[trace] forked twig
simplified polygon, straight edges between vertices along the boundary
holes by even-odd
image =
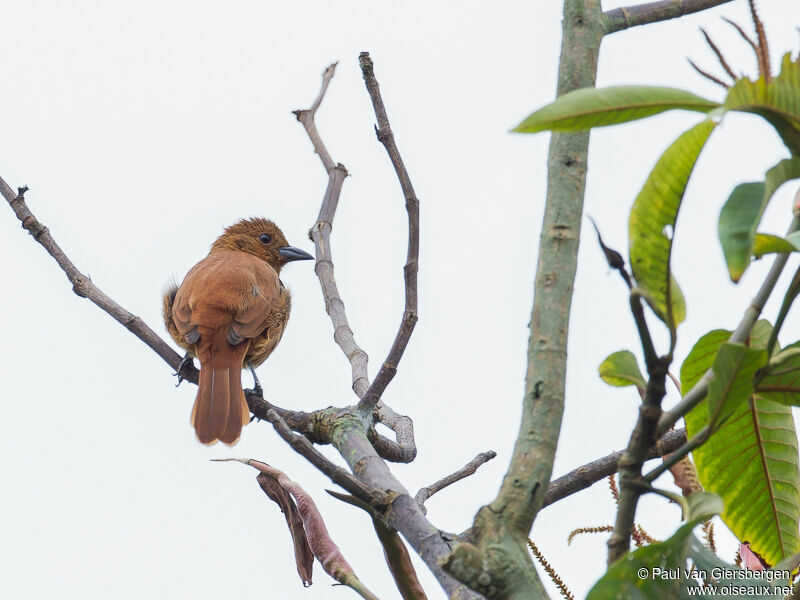
[[[430,497],[448,486],[453,484],[475,473],[479,467],[498,455],[492,450],[479,454],[462,468],[430,485],[420,489],[415,496],[415,500],[425,512],[424,503]]]
[[[332,226],[344,179],[347,175],[347,169],[340,163],[335,163],[328,152],[316,127],[315,116],[335,72],[336,62],[325,69],[319,94],[309,109],[293,111],[297,119],[304,127],[329,176],[328,184],[316,224],[311,229],[310,236],[315,245],[317,257],[315,271],[320,281],[327,311],[334,326],[334,338],[351,364],[353,390],[362,403],[371,387],[368,375],[368,354],[357,345],[347,319],[344,306],[335,279],[330,240]],[[390,440],[378,434],[374,441],[375,448],[383,458],[397,462],[411,462],[417,455],[413,432],[413,424],[410,419],[396,414],[388,407],[382,405],[378,407],[378,421],[395,431],[396,441]]]

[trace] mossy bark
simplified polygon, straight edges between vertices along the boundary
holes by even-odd
[[[496,499],[477,513],[473,529],[473,544],[460,544],[445,562],[445,570],[491,599],[530,599],[547,597],[528,554],[526,542],[535,517],[542,505],[551,473],[564,407],[568,323],[576,270],[586,176],[589,133],[552,134],[548,161],[548,190],[540,240],[528,350],[528,362],[521,423],[511,463]],[[603,19],[599,0],[565,0],[562,47],[559,67],[558,94],[594,85],[600,44],[603,36]]]

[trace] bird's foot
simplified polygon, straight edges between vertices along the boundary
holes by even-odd
[[[247,365],[252,375],[254,380],[254,384],[252,390],[256,395],[263,399],[263,390],[257,376],[254,368],[251,363]]]
[[[193,366],[193,357],[187,352],[179,364],[177,372],[173,373],[174,376],[177,376],[177,382],[175,387],[177,387],[181,384],[184,379],[183,373],[184,369],[190,366]]]

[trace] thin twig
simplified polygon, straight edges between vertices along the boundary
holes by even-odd
[[[382,518],[379,512],[355,497],[343,494],[330,490],[326,490],[328,494],[344,502],[362,509],[371,516],[374,528],[384,551],[384,556],[388,566],[403,600],[428,600],[409,555],[407,548],[395,529],[388,526]]]
[[[717,45],[713,41],[705,29],[699,28],[707,43],[716,56],[720,64],[725,71],[734,82],[737,80],[737,77],[727,62]]]
[[[455,472],[426,487],[421,488],[417,493],[414,500],[422,507],[424,512],[424,503],[432,496],[446,487],[455,483],[475,473],[479,467],[497,456],[496,451],[490,450],[479,454],[462,468]]]
[[[687,59],[691,67],[699,74],[706,79],[726,89],[730,87],[728,84],[700,67],[693,61],[691,59]]]
[[[545,496],[543,508],[573,494],[589,487],[595,483],[617,472],[619,459],[623,456],[623,451],[618,451],[579,467],[560,477],[550,482]],[[685,428],[669,432],[658,441],[654,448],[651,448],[647,455],[647,460],[657,458],[674,451],[686,441],[686,435]]]
[[[721,18],[736,29],[736,30],[743,39],[745,41],[750,45],[755,54],[758,62],[759,57],[759,53],[758,46],[754,40],[746,33],[742,27],[732,20],[725,17]]]
[[[320,281],[326,308],[334,327],[334,339],[350,363],[352,374],[352,389],[360,400],[364,398],[370,386],[368,371],[368,354],[357,345],[347,319],[344,304],[339,293],[334,274],[330,239],[333,221],[347,170],[341,163],[335,163],[328,152],[316,127],[315,116],[334,74],[337,63],[333,63],[323,72],[320,92],[309,109],[293,111],[297,119],[304,127],[329,176],[329,180],[317,220],[310,232],[310,236],[315,245],[316,255],[315,271]],[[417,456],[411,419],[395,414],[388,406],[382,405],[378,409],[377,420],[392,429],[396,436],[396,442],[378,434],[374,441],[374,446],[381,457],[394,462],[411,462]]]
[[[8,184],[0,177],[0,192],[9,204],[22,225],[32,236],[53,258],[64,272],[72,285],[74,293],[80,297],[88,299],[125,327],[146,344],[174,369],[178,369],[182,358],[170,345],[159,336],[140,318],[130,313],[100,290],[89,278],[80,272],[52,237],[47,227],[35,217],[25,202],[25,187],[19,189],[20,194],[15,194]],[[197,383],[198,371],[191,366],[182,370],[183,378]]]
[[[712,426],[708,423],[696,434],[688,440],[662,461],[663,462],[644,476],[644,480],[648,482],[653,482],[661,475],[678,463],[692,451],[706,442],[713,431]]]
[[[379,141],[384,145],[399,180],[404,196],[408,219],[408,245],[407,258],[404,270],[405,292],[405,308],[398,332],[387,356],[378,373],[358,406],[363,410],[370,409],[376,405],[387,386],[396,374],[397,368],[415,327],[418,318],[417,299],[417,281],[419,246],[419,203],[406,168],[399,153],[374,73],[373,63],[367,51],[359,54],[359,61],[365,83],[371,99],[378,124],[375,130]]]
[[[635,516],[638,500],[644,492],[641,482],[641,472],[649,450],[658,438],[656,432],[659,418],[661,414],[661,403],[666,393],[666,379],[671,357],[647,358],[647,345],[643,337],[642,341],[645,351],[648,374],[648,380],[644,399],[640,407],[637,422],[629,440],[628,446],[619,461],[619,479],[620,495],[614,531],[608,541],[608,564],[611,565],[629,550],[631,537],[635,532]]]
[[[309,109],[293,111],[297,119],[304,127],[329,177],[328,184],[317,221],[310,231],[310,237],[314,241],[316,250],[316,260],[315,271],[320,281],[327,311],[332,321],[334,329],[334,339],[340,347],[351,365],[352,373],[352,387],[357,396],[361,398],[369,385],[367,366],[368,356],[357,344],[348,323],[343,303],[334,278],[330,242],[333,219],[337,208],[343,182],[348,173],[344,165],[335,163],[328,152],[317,130],[315,123],[315,115],[323,99],[335,71],[336,63],[332,63],[323,73],[320,92]]]
[[[649,368],[658,359],[652,340],[645,317],[640,294],[631,291],[630,303],[635,322],[641,339],[646,362]],[[633,290],[633,282],[625,267],[625,261],[621,254],[604,243],[602,236],[596,223],[592,218],[588,217],[595,230],[598,242],[603,252],[609,267],[617,271],[623,279],[629,290]]]
[[[617,270],[625,282],[629,290],[633,288],[633,281],[625,266],[625,261],[621,253],[612,248],[608,247],[604,242],[598,226],[592,217],[587,215],[587,217],[593,226],[600,246],[603,252],[609,267],[614,270]]]
[[[681,393],[681,386],[680,382],[676,376],[670,371],[668,371],[668,376],[675,386],[679,394]]]
[[[609,10],[603,13],[604,28],[606,35],[633,27],[676,18],[689,14],[709,9],[731,1],[732,0],[660,0],[660,1]]]
[[[370,487],[384,490],[393,497],[384,514],[387,524],[400,531],[429,567],[450,597],[459,600],[476,600],[481,597],[444,572],[439,562],[451,550],[446,541],[426,518],[419,507],[381,459],[378,453],[378,448],[391,448],[400,454],[409,455],[409,451],[392,445],[410,444],[415,452],[410,420],[398,417],[382,404],[376,407],[378,419],[397,426],[398,442],[369,437],[363,412],[357,415],[350,409],[341,409],[341,415],[330,424],[335,447],[345,459],[353,472]],[[317,259],[316,271],[321,283],[327,309],[334,326],[334,337],[350,362],[353,372],[353,390],[359,398],[363,398],[369,387],[366,353],[359,348],[347,323],[343,305],[334,281],[330,245],[332,223],[346,171],[344,167],[333,162],[321,139],[314,123],[315,111],[320,105],[333,71],[333,65],[324,72],[322,89],[311,109],[295,111],[297,118],[304,126],[330,178],[318,219],[310,234],[315,244]]]

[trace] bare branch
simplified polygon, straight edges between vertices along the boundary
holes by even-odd
[[[379,401],[377,407],[377,421],[389,428],[395,433],[396,442],[378,434],[373,445],[380,456],[393,462],[410,463],[416,458],[417,450],[414,438],[413,422],[409,417],[395,413],[390,407]]]
[[[140,319],[127,311],[107,296],[79,271],[54,240],[45,226],[35,218],[25,202],[23,187],[20,194],[14,194],[10,187],[0,177],[0,191],[7,200],[24,227],[48,252],[56,261],[73,285],[73,289],[78,296],[87,298],[119,322],[150,347],[171,366],[177,370],[182,359],[172,348]],[[369,502],[386,505],[385,495],[367,487],[342,468],[336,466],[315,449],[306,438],[292,433],[281,414],[297,428],[310,426],[307,414],[277,408],[251,393],[247,399],[256,416],[270,421],[281,436],[297,451],[343,488]],[[184,378],[196,384],[198,372],[194,367],[184,367],[181,373]]]
[[[306,129],[314,147],[315,152],[319,155],[321,160],[327,171],[331,171],[336,165],[331,158],[320,137],[315,125],[314,120],[315,115],[324,97],[330,82],[334,75],[337,64],[336,62],[328,66],[323,73],[321,88],[316,98],[309,109],[293,111],[299,121],[303,124]],[[332,210],[335,211],[335,204]]]
[[[52,237],[47,227],[36,218],[26,204],[24,196],[27,187],[19,188],[19,194],[15,194],[5,181],[0,177],[0,192],[7,201],[24,228],[54,259],[72,284],[74,293],[80,297],[88,299],[124,326],[152,349],[175,370],[179,367],[182,357],[176,352],[141,319],[127,311],[104,293],[86,276],[80,272]],[[184,378],[196,383],[198,371],[192,367],[183,370]]]
[[[603,13],[604,28],[606,35],[637,26],[678,18],[685,15],[709,9],[731,1],[732,0],[661,0],[655,2],[613,9]]]
[[[391,348],[375,379],[358,406],[364,410],[375,406],[389,383],[393,378],[417,321],[417,281],[419,246],[419,201],[416,196],[410,179],[395,142],[380,92],[378,83],[374,75],[373,63],[367,52],[363,52],[358,56],[364,80],[371,99],[378,123],[376,133],[379,140],[385,147],[400,182],[408,215],[408,246],[407,259],[404,269],[405,291],[405,308],[399,329]]]
[[[547,506],[584,489],[618,471],[618,462],[625,451],[618,451],[579,467],[551,482],[548,487],[545,497],[543,507]],[[650,459],[660,457],[670,453],[686,442],[686,434],[685,429],[670,431],[659,440],[654,448],[647,453],[646,459]]]
[[[377,510],[384,510],[389,501],[387,495],[382,491],[369,487],[345,469],[334,464],[315,448],[306,436],[294,433],[282,416],[281,413],[294,420],[293,425],[305,428],[310,426],[299,421],[297,416],[309,414],[283,410],[273,406],[267,401],[248,390],[247,399],[252,412],[259,418],[265,419],[271,423],[279,435],[299,454],[305,458],[332,481]]]
[[[400,531],[429,567],[450,597],[459,600],[477,600],[480,596],[462,585],[442,570],[438,560],[450,552],[450,546],[442,534],[427,519],[408,492],[392,474],[375,449],[380,448],[385,452],[396,450],[402,454],[416,453],[410,419],[396,416],[383,404],[377,407],[379,418],[392,425],[398,438],[396,446],[384,438],[369,439],[363,411],[356,413],[349,409],[342,409],[330,424],[330,437],[339,452],[359,479],[371,489],[385,490],[393,499],[384,514],[388,526]],[[314,113],[334,72],[330,66],[323,76],[323,87],[312,109],[296,111],[297,118],[304,126],[329,175],[329,181],[318,220],[310,233],[316,247],[317,259],[316,273],[319,277],[328,312],[334,325],[334,337],[351,363],[353,371],[353,390],[359,398],[363,398],[369,387],[366,353],[356,344],[346,318],[343,305],[334,281],[330,245],[330,236],[333,218],[346,171],[344,167],[334,163],[327,152],[314,124]]]
[[[636,425],[630,437],[628,445],[618,463],[620,478],[620,492],[614,530],[608,541],[608,565],[611,565],[629,550],[631,537],[635,531],[635,516],[638,500],[645,491],[641,483],[642,468],[650,448],[658,439],[656,432],[661,411],[661,403],[666,393],[666,380],[671,356],[647,359],[648,379],[644,398],[640,407]],[[642,301],[637,297],[640,306]]]
[[[378,512],[355,497],[335,492],[331,490],[325,490],[332,496],[344,502],[360,508],[371,515],[374,528],[384,551],[384,557],[403,600],[428,600],[410,558],[408,551],[404,543],[396,531],[385,523]]]
[[[348,170],[341,164],[334,162],[327,150],[315,125],[315,116],[335,71],[335,62],[324,71],[320,91],[310,109],[293,111],[298,120],[304,127],[329,176],[328,184],[317,221],[309,233],[316,247],[316,259],[315,271],[320,281],[326,308],[334,327],[334,338],[351,364],[353,390],[360,400],[364,398],[370,386],[368,374],[368,355],[356,342],[346,316],[344,304],[340,296],[334,275],[330,237],[343,182]],[[382,457],[395,462],[412,462],[416,456],[416,446],[414,441],[413,424],[409,418],[398,415],[385,405],[380,405],[377,414],[378,421],[395,431],[396,442],[377,434],[374,442],[375,448]]]
[[[172,348],[140,319],[131,314],[107,296],[79,271],[54,240],[45,226],[35,218],[25,202],[24,195],[25,188],[21,188],[21,194],[14,194],[10,187],[0,177],[0,192],[6,198],[25,229],[41,244],[56,261],[73,285],[73,289],[78,296],[87,298],[123,325],[149,346],[171,366],[177,369],[182,359]],[[384,494],[365,485],[345,470],[331,462],[315,449],[305,437],[294,434],[282,417],[280,412],[298,428],[308,424],[303,413],[279,409],[251,393],[248,400],[255,415],[270,421],[281,436],[297,451],[335,482],[351,493],[375,506],[386,505],[387,501]],[[183,378],[196,384],[198,371],[193,367],[182,369]]]
[[[315,271],[320,281],[327,311],[332,321],[334,329],[334,339],[340,347],[351,365],[353,390],[360,399],[369,386],[368,371],[368,356],[358,345],[350,328],[334,276],[330,242],[333,219],[337,208],[343,182],[348,173],[344,165],[334,163],[321,138],[315,124],[315,115],[323,99],[335,71],[336,63],[332,63],[323,73],[321,89],[310,109],[293,111],[297,119],[304,127],[329,176],[328,184],[317,221],[310,231],[310,237],[314,241],[316,250],[316,260]]]
[[[415,497],[416,502],[422,507],[424,512],[424,502],[433,495],[446,487],[455,483],[475,473],[479,467],[497,456],[496,451],[490,450],[479,454],[462,468],[455,472],[426,487],[421,488],[417,493]]]

